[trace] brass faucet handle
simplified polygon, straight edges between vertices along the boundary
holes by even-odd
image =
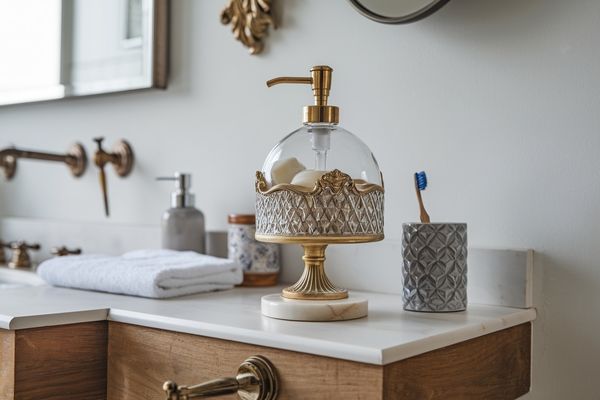
[[[107,182],[105,168],[104,168],[107,163],[114,163],[117,161],[115,157],[107,152],[103,149],[102,144],[104,140],[104,137],[97,137],[93,139],[97,145],[97,149],[94,155],[94,161],[96,165],[99,169],[99,180],[105,212],[105,216],[110,217],[108,194]]]
[[[97,143],[98,147],[98,150],[102,150],[102,142],[103,142],[105,138],[103,137],[96,137],[92,139],[94,140],[93,141]]]
[[[166,400],[187,400],[195,398],[203,398],[220,396],[228,394],[237,394],[240,399],[245,400],[276,400],[278,396],[279,381],[274,367],[265,357],[259,356],[254,356],[247,359],[239,366],[237,376],[235,377],[217,379],[191,386],[180,386],[172,381],[168,381],[163,384],[163,389],[167,395]]]
[[[92,141],[96,142],[97,146],[97,150],[95,154],[96,154],[94,159],[95,163],[99,166],[100,163],[104,164],[107,162],[104,158],[100,159],[98,156],[99,153],[106,153],[103,148],[102,144],[105,138],[103,137],[97,137],[92,139],[94,140]]]
[[[52,248],[51,253],[53,255],[59,257],[70,255],[79,255],[83,252],[80,248],[70,249],[65,246],[59,246],[61,247],[56,247]]]
[[[13,251],[11,259],[8,265],[11,268],[31,268],[31,260],[29,255],[28,250],[32,250],[36,251],[41,248],[40,244],[35,243],[31,244],[24,241],[10,242],[10,247]]]
[[[102,169],[108,163],[118,163],[117,156],[111,153],[106,152],[103,147],[102,144],[104,140],[104,137],[97,137],[93,139],[97,145],[97,149],[94,155],[94,162],[98,167]]]
[[[94,163],[100,168],[109,163],[113,164],[115,170],[119,176],[124,177],[130,173],[133,167],[134,159],[133,151],[131,146],[126,140],[119,140],[114,146],[111,152],[106,152],[102,145],[105,137],[97,137],[93,139],[97,144],[97,149],[94,158]]]
[[[108,195],[108,191],[106,175],[104,167],[104,165],[98,167],[101,169],[99,171],[99,181],[102,195],[105,213],[105,216],[108,217],[110,216],[109,203]]]
[[[104,150],[102,144],[104,140],[104,137],[97,137],[93,139],[97,145],[97,149],[94,155],[94,162],[99,169],[99,180],[104,204],[105,214],[108,218],[109,214],[109,205],[106,173],[104,168],[107,163],[112,164],[117,174],[121,177],[128,176],[133,168],[134,160],[134,154],[131,146],[126,140],[121,140],[117,142],[110,153]]]
[[[36,250],[34,251],[40,250],[41,246],[40,244],[36,243],[30,244],[24,241],[14,241],[9,243],[11,249],[16,250]]]

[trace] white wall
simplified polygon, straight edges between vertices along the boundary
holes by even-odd
[[[384,26],[362,18],[345,1],[279,0],[280,28],[271,35],[264,56],[250,57],[218,19],[225,0],[193,1],[173,0],[172,29],[172,75],[170,89],[0,108],[0,147],[9,143],[60,152],[73,140],[80,140],[92,151],[92,136],[106,135],[109,143],[123,136],[131,141],[137,153],[135,174],[124,181],[109,173],[113,223],[155,224],[168,203],[169,186],[153,182],[153,177],[177,170],[193,171],[198,204],[207,214],[208,229],[225,229],[227,212],[252,212],[254,174],[273,143],[300,124],[301,106],[311,101],[308,89],[301,86],[266,88],[264,80],[278,75],[304,75],[312,64],[329,64],[335,68],[332,103],[341,106],[341,125],[363,137],[377,157],[386,179],[386,241],[399,241],[401,222],[418,218],[411,179],[413,170],[427,169],[431,185],[424,197],[433,220],[468,221],[470,243],[475,246],[534,248],[544,271],[545,302],[536,332],[533,399],[597,398],[600,388],[596,375],[600,368],[599,314],[600,296],[599,247],[600,150],[600,3],[594,0],[565,1],[553,0],[455,0],[427,20],[407,26]],[[64,166],[22,161],[16,180],[0,184],[0,215],[96,222],[103,220],[97,177],[92,169],[80,180],[71,179]],[[379,264],[364,269],[373,279],[390,273],[378,270]]]

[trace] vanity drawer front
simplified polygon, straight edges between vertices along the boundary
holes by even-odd
[[[482,336],[384,366],[378,366],[198,336],[118,323],[109,322],[108,374],[108,400],[164,400],[163,383],[169,379],[181,384],[196,384],[218,378],[235,376],[238,367],[248,356],[261,355],[270,360],[277,370],[280,381],[280,394],[277,400],[402,400],[438,400],[463,399],[510,400],[518,398],[529,391],[531,360],[531,324],[527,323]],[[228,396],[223,399],[237,399],[237,396]]]
[[[382,398],[383,386],[383,367],[228,341],[125,324],[109,322],[108,375],[108,400],[165,400],[165,395],[161,387],[166,380],[173,380],[180,384],[194,384],[222,377],[234,376],[240,364],[249,356],[261,355],[269,359],[276,368],[280,379],[280,394],[277,400],[313,400],[322,399],[373,400]],[[237,395],[218,397],[228,399],[237,399]]]
[[[0,330],[0,400],[6,400],[106,400],[107,330],[107,321],[99,321],[57,326],[26,329],[14,331]]]

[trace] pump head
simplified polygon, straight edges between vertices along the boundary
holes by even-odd
[[[279,77],[267,81],[267,86],[270,87],[274,85],[284,83],[307,84],[311,84],[315,101],[314,105],[308,105],[304,107],[304,114],[303,123],[322,123],[339,124],[339,107],[328,104],[328,98],[331,86],[333,68],[323,65],[320,66],[315,66],[311,68],[311,77]]]
[[[175,181],[175,191],[171,195],[171,204],[172,208],[180,208],[193,207],[195,202],[195,198],[193,194],[189,192],[191,185],[191,174],[187,173],[175,172],[173,177],[157,177],[156,180],[161,181]]]

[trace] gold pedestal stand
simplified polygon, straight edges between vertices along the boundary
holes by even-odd
[[[257,235],[256,240],[283,243],[300,243],[304,249],[304,271],[296,283],[282,290],[281,295],[267,295],[262,298],[261,305],[263,314],[271,318],[304,321],[334,321],[354,319],[367,316],[368,310],[368,301],[363,298],[349,295],[347,289],[337,287],[330,281],[325,272],[325,252],[328,245],[334,243],[355,243],[376,241],[382,239],[384,235],[372,237],[343,237],[330,238],[332,243],[322,243],[328,238],[286,238]],[[315,240],[320,240],[320,243],[311,243]]]
[[[326,258],[325,253],[328,244],[303,244],[304,254],[303,258],[305,265],[303,273],[299,280],[294,285],[282,290],[282,296],[289,299],[316,300],[337,300],[349,297],[346,289],[338,288],[330,281],[325,272],[324,263]]]
[[[368,299],[347,294],[349,290],[339,288],[332,283],[325,273],[325,250],[329,244],[336,243],[361,243],[381,240],[384,236],[348,237],[326,237],[300,238],[280,237],[257,235],[257,240],[282,243],[300,243],[304,249],[304,271],[298,282],[284,289],[280,295],[268,295],[263,297],[261,301],[262,314],[272,318],[300,321],[340,321],[365,317],[368,313]],[[330,243],[322,243],[329,240]],[[317,240],[321,242],[313,242]]]
[[[364,243],[379,241],[383,239],[384,235],[352,236],[334,236],[296,237],[256,234],[256,240],[266,242],[285,244],[301,244],[304,250],[304,255],[302,258],[304,262],[304,270],[298,281],[293,285],[283,289],[282,296],[287,299],[304,300],[337,300],[349,298],[347,289],[339,288],[330,281],[325,272],[325,251],[329,244],[341,244]]]

